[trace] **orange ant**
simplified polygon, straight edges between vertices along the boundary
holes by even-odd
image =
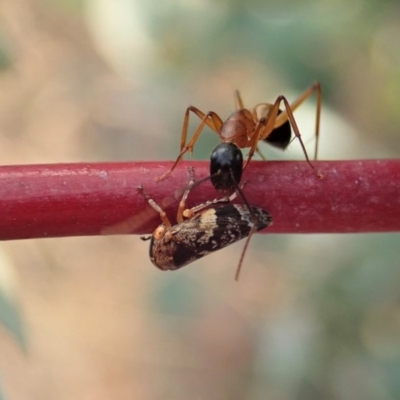
[[[206,125],[219,135],[221,143],[212,151],[210,168],[212,182],[217,191],[227,194],[235,190],[240,181],[243,170],[247,167],[255,152],[259,152],[258,143],[262,139],[271,145],[285,150],[291,141],[291,126],[300,143],[307,162],[320,178],[321,176],[310,161],[296,122],[292,112],[297,108],[315,92],[317,97],[316,106],[316,119],[315,138],[316,136],[314,159],[317,159],[319,135],[320,116],[322,97],[321,86],[317,81],[301,94],[291,105],[283,95],[278,96],[274,103],[261,103],[250,109],[245,109],[239,92],[235,90],[234,97],[236,109],[225,122],[212,110],[206,114],[193,106],[188,107],[185,113],[180,145],[181,151],[171,169],[155,180],[162,180],[173,171],[186,152],[192,153],[195,144]],[[186,145],[190,111],[200,118],[201,122],[190,141]],[[250,148],[245,164],[239,148]],[[285,111],[280,110],[280,103],[284,103]]]

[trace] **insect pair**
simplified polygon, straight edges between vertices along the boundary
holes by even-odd
[[[285,96],[279,96],[273,104],[267,103],[261,103],[249,110],[244,107],[240,94],[237,90],[234,95],[236,109],[225,122],[212,110],[206,114],[192,106],[188,107],[185,114],[181,137],[180,153],[170,170],[155,180],[162,180],[174,170],[186,152],[192,153],[194,146],[206,125],[213,130],[220,138],[220,142],[211,154],[210,163],[210,178],[214,188],[225,196],[239,193],[246,206],[241,206],[242,214],[236,217],[236,224],[251,217],[252,222],[251,227],[239,238],[215,248],[215,250],[223,247],[243,237],[248,236],[239,264],[236,275],[238,277],[246,248],[252,235],[257,230],[259,219],[254,207],[249,204],[239,185],[242,177],[242,173],[249,164],[256,150],[262,156],[258,147],[259,141],[263,140],[272,145],[281,149],[286,149],[292,139],[291,127],[299,141],[305,156],[306,160],[317,176],[322,177],[312,164],[309,158],[292,112],[315,92],[317,98],[315,135],[316,137],[314,157],[316,160],[318,151],[319,131],[321,104],[321,88],[319,83],[315,83],[290,105]],[[190,140],[186,145],[190,112],[199,117],[201,122]],[[246,162],[243,164],[243,156],[240,149],[249,147],[249,151]],[[192,257],[191,261],[212,251],[210,245],[206,251],[196,257]],[[219,234],[221,237],[224,223],[218,228],[214,220],[214,228],[219,229]],[[178,225],[182,223],[182,217],[178,211]],[[200,213],[198,219],[201,220],[207,216]],[[225,207],[224,211],[228,211],[228,206],[215,206],[216,208]],[[279,108],[282,103],[285,108],[284,112]],[[198,206],[197,213],[205,207]],[[203,235],[200,231],[201,225],[197,226],[199,234]],[[265,213],[269,214],[262,209],[258,209]]]
[[[142,237],[142,240],[151,240],[149,253],[152,263],[161,270],[175,270],[209,254],[225,247],[239,240],[249,236],[252,231],[258,231],[267,227],[273,222],[269,213],[261,208],[247,205],[229,203],[238,195],[235,191],[231,196],[205,202],[189,209],[186,208],[186,200],[195,183],[193,168],[189,168],[190,178],[189,184],[184,192],[178,208],[176,225],[172,225],[165,212],[144,190],[142,186],[138,188],[153,209],[159,213],[162,223],[155,230],[151,236]],[[241,262],[236,273],[236,279],[238,279]],[[246,245],[242,252],[241,260],[245,252]]]

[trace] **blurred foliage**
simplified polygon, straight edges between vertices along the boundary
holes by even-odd
[[[22,349],[26,350],[26,339],[24,330],[19,311],[14,299],[11,299],[4,295],[5,294],[0,290],[0,320],[2,325],[5,326],[19,343],[21,345]]]
[[[8,52],[7,47],[4,42],[4,39],[0,32],[0,71],[9,68],[11,64],[11,58],[9,53]]]

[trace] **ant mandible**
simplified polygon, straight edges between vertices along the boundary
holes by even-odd
[[[212,110],[206,114],[193,106],[188,107],[185,114],[181,138],[180,153],[170,170],[155,180],[162,180],[173,171],[184,155],[188,152],[192,154],[194,146],[206,125],[219,135],[221,143],[212,151],[210,169],[211,180],[216,190],[226,195],[236,190],[241,179],[242,173],[248,165],[256,151],[261,154],[258,148],[258,141],[263,140],[269,144],[284,150],[291,141],[291,126],[300,143],[307,162],[319,177],[323,177],[315,168],[309,158],[293,114],[295,110],[315,92],[317,97],[316,106],[315,148],[314,159],[317,158],[318,150],[320,117],[322,98],[321,85],[317,82],[305,90],[291,105],[283,95],[278,96],[274,103],[261,103],[250,109],[245,109],[239,92],[235,90],[234,97],[236,109],[225,122]],[[190,141],[186,145],[190,112],[192,112],[202,120]],[[250,148],[246,161],[243,165],[243,158],[240,148],[246,148]],[[280,110],[280,103],[284,103],[285,111]]]

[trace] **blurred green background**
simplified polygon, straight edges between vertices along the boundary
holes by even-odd
[[[234,271],[242,248],[241,243],[207,257],[175,273],[160,273],[148,260],[148,245],[134,236],[32,240],[2,243],[0,250],[0,379],[4,399],[246,399],[295,400],[400,399],[400,238],[398,234],[371,234],[367,235],[264,235],[255,237],[247,253],[240,283],[233,282]],[[217,112],[224,120],[234,108],[233,91],[239,88],[246,106],[273,101],[281,93],[291,101],[316,80],[322,84],[323,94],[320,159],[337,159],[398,157],[400,153],[400,7],[397,1],[369,0],[343,1],[231,1],[45,0],[18,0],[0,3],[0,151],[2,165],[57,162],[173,159],[177,154],[184,110],[190,105]],[[307,146],[312,156],[315,102],[312,97],[295,114]],[[218,141],[215,134],[205,133],[195,150],[195,157],[206,159]],[[284,154],[262,147],[268,158],[303,159],[299,144],[293,143]]]

